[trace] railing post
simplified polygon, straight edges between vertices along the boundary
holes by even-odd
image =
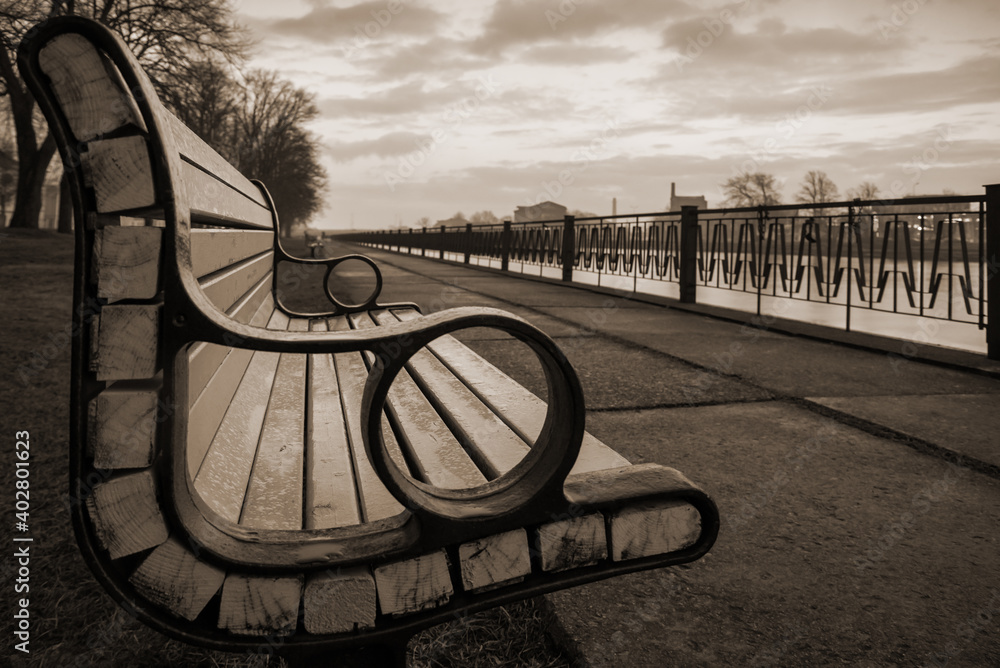
[[[986,264],[981,270],[986,272],[987,286],[987,359],[1000,360],[1000,184],[986,185]]]
[[[421,229],[421,256],[424,257],[426,256],[427,244],[427,231],[426,227]]]
[[[561,258],[562,262],[562,280],[566,282],[572,281],[575,256],[575,216],[567,214],[564,218],[564,224],[562,240]]]
[[[464,263],[469,264],[470,262],[472,241],[472,224],[467,222],[465,231],[466,235],[465,242]]]
[[[440,231],[442,235],[440,243],[439,259],[444,259],[445,251],[445,239],[444,235],[446,232],[446,225],[441,225]]]
[[[501,236],[501,267],[502,271],[509,271],[509,261],[511,246],[511,220],[504,220]]]
[[[698,206],[681,206],[680,254],[680,277],[679,281],[680,293],[680,302],[685,303],[695,303],[697,287],[697,246],[698,224]]]

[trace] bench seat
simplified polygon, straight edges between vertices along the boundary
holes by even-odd
[[[494,605],[623,573],[695,560],[709,551],[720,520],[712,500],[677,471],[658,465],[633,465],[585,431],[583,389],[565,356],[548,336],[518,317],[493,309],[459,308],[423,316],[414,304],[380,304],[381,274],[371,259],[353,255],[324,259],[295,258],[283,249],[276,210],[264,185],[247,179],[160,104],[152,85],[121,39],[96,22],[62,16],[41,24],[19,48],[18,64],[53,129],[70,181],[77,227],[70,460],[71,516],[81,552],[100,583],[130,612],[154,628],[190,643],[230,651],[255,651],[265,642],[288,657],[307,657],[337,649],[399,644],[421,628]],[[539,361],[548,388],[543,401],[460,341],[460,330],[485,326],[517,338]],[[277,276],[282,264],[321,279],[330,310],[305,314],[285,305]],[[374,288],[363,290],[339,273],[349,262],[373,279]]]

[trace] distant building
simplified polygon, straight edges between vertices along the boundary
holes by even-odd
[[[451,218],[443,220],[438,220],[436,223],[436,227],[443,227],[466,226],[470,221],[458,216],[456,216]]]
[[[545,201],[534,205],[528,206],[519,206],[515,209],[514,216],[514,222],[528,222],[550,220],[563,219],[567,213],[567,207],[551,201]]]
[[[680,196],[676,195],[676,184],[671,181],[671,193],[669,211],[674,212],[681,211],[681,207],[686,206],[696,206],[701,209],[707,209],[707,199],[703,196]]]

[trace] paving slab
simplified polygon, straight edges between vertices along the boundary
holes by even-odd
[[[713,494],[721,510],[722,526],[717,544],[706,557],[688,566],[624,576],[548,595],[558,631],[583,666],[923,665],[976,666],[997,665],[1000,650],[1000,482],[782,402],[592,414],[587,428],[634,462],[651,461],[676,467]]]

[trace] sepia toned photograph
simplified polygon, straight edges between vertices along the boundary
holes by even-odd
[[[991,0],[156,0],[0,0],[0,490],[3,501],[4,664],[17,667],[408,668],[608,668],[824,666],[1000,667],[1000,14]]]

